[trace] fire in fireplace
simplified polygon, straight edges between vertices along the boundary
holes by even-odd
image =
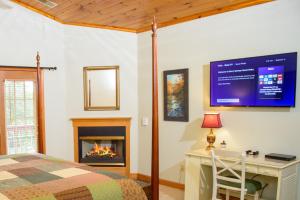
[[[92,149],[88,152],[87,152],[86,156],[93,156],[106,157],[113,158],[117,155],[114,149],[115,148],[110,147],[105,145],[105,146],[100,145],[95,142]]]
[[[111,136],[106,137],[104,136],[92,137],[80,137],[81,145],[81,155],[80,162],[89,164],[94,165],[113,165],[124,166],[125,164],[125,138],[116,136],[117,137]]]

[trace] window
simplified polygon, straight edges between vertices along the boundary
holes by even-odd
[[[32,153],[37,152],[37,146],[38,139],[36,121],[36,109],[35,86],[34,81],[30,80],[5,80],[4,86],[5,88],[4,96],[5,102],[5,116],[6,134],[7,154],[26,153]]]

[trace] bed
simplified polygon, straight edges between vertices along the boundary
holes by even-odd
[[[3,200],[147,200],[145,193],[139,182],[105,171],[85,165],[77,163],[64,161],[62,160],[40,154],[19,154],[21,155],[0,156],[0,199]]]

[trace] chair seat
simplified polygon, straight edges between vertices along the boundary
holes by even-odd
[[[262,185],[261,182],[251,179],[246,179],[245,182],[245,189],[247,189],[247,193],[250,194],[254,194],[258,191],[262,189]],[[240,183],[236,183],[227,181],[220,180],[220,184],[226,185],[232,187],[241,188]],[[234,178],[236,177],[230,176],[226,176],[229,178]]]

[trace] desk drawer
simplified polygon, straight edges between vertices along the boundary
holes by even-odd
[[[269,176],[278,177],[279,175],[279,171],[277,169],[265,167],[264,166],[260,166],[248,164],[246,164],[246,172],[255,174],[259,174]],[[206,165],[211,166],[212,164],[212,162],[210,158],[201,158],[201,163],[202,165]],[[225,163],[230,166],[231,165],[235,162],[224,161],[224,163]],[[240,171],[240,166],[237,166],[233,169]],[[217,163],[218,168],[219,167],[224,167],[220,165],[220,163]]]
[[[282,175],[283,177],[287,177],[297,173],[297,165],[294,165],[290,166],[282,170]]]
[[[256,174],[258,173],[258,166],[254,165],[246,165],[246,172]]]
[[[278,177],[279,175],[279,171],[277,169],[271,168],[260,166],[258,168],[258,174],[265,175],[265,176],[269,176]]]
[[[258,166],[254,165],[248,165],[247,163],[246,168],[246,172],[250,173],[254,173],[254,174],[258,173]],[[212,162],[210,158],[201,158],[201,164],[204,165],[211,166],[212,164]],[[224,161],[224,163],[225,163],[229,166],[233,164],[234,164],[234,162]],[[241,170],[241,166],[235,166],[234,169],[239,171]],[[219,167],[224,167],[219,163],[217,163],[218,168]]]

